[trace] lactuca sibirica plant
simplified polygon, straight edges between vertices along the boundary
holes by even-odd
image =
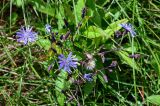
[[[65,57],[63,54],[59,55],[58,59],[59,57],[59,63],[58,61],[59,65],[59,69],[63,69],[69,73],[73,72],[71,70],[71,68],[77,68],[78,63],[78,59],[74,56],[73,57],[72,52],[70,52],[68,56],[69,57]]]
[[[126,31],[130,33],[132,37],[135,37],[136,35],[136,33],[133,27],[130,23],[123,23],[119,25],[124,28]]]
[[[50,33],[51,33],[51,28],[52,28],[50,24],[46,24],[45,26],[45,30],[47,34]]]
[[[88,81],[93,81],[92,74],[93,73],[88,73],[90,74],[84,74],[83,78]]]
[[[35,42],[36,41],[38,37],[36,32],[32,31],[32,27],[26,26],[27,27],[22,26],[21,27],[17,33],[16,34],[17,38],[18,37],[17,41],[23,43],[25,45],[26,45],[30,42]]]

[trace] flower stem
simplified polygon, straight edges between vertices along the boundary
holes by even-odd
[[[136,106],[137,104],[137,91],[136,88],[137,90],[136,85],[136,77],[135,73],[136,75],[135,70],[135,61],[133,57],[132,61],[133,69],[133,76],[134,88],[135,96]],[[134,55],[134,37],[132,37],[132,55]]]

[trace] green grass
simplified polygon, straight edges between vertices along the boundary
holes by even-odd
[[[1,0],[0,3],[0,105],[5,106],[19,105],[21,106],[26,105],[33,106],[42,105],[61,106],[65,105],[69,106],[73,105],[86,106],[140,106],[146,105],[147,106],[160,105],[160,42],[160,13],[160,1],[156,0],[145,1],[137,0],[9,0],[11,1]],[[38,33],[38,40],[35,42],[27,45],[17,42],[16,33],[21,26],[26,26],[28,25],[33,26],[33,30]],[[77,59],[78,57],[79,64],[77,69],[72,69],[72,74],[69,74],[63,70],[59,70],[58,57],[59,54],[63,54],[68,55],[71,50]],[[131,23],[134,27],[137,34],[133,39],[129,33],[128,33],[118,38],[115,37],[115,32],[119,31],[123,32],[125,30],[118,25],[123,23]],[[59,34],[55,34],[56,42],[50,42],[51,34],[47,34],[45,31],[45,24],[49,23],[52,27],[52,32]],[[87,58],[86,54],[91,54],[94,61],[95,59],[96,67],[92,70],[87,70],[85,67],[90,58]],[[86,81],[82,76],[86,73],[93,73],[93,82]],[[61,35],[65,35],[71,29],[71,33],[66,40],[60,40]],[[86,13],[84,18],[81,18],[83,7],[86,7]],[[131,58],[128,56],[134,54],[140,54],[140,58]],[[109,68],[112,62],[113,61],[117,61],[117,65],[113,68]],[[68,21],[68,27],[65,26],[64,19]],[[52,64],[51,70],[49,72],[48,67]],[[58,53],[53,53],[53,47]],[[58,42],[61,42],[62,46],[58,46]]]

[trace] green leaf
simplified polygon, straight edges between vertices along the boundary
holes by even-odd
[[[85,6],[85,1],[83,0],[78,0],[78,1],[75,7],[76,7],[76,14],[79,22],[81,19],[81,17],[82,11]]]
[[[68,22],[70,22],[70,24],[74,24],[75,22],[75,17],[73,13],[73,11],[72,11],[70,6],[66,4],[63,4],[64,11],[65,17],[69,18],[68,19]]]
[[[21,7],[23,3],[22,4],[22,0],[14,0],[13,3],[14,4],[18,7]]]
[[[85,84],[83,89],[84,93],[84,98],[85,100],[92,91],[95,86],[96,85],[92,82],[89,82]]]
[[[37,2],[33,2],[34,4],[34,8],[39,11],[45,14],[47,14],[53,17],[55,16],[55,8],[52,8],[54,7],[49,4],[46,4],[42,3],[44,4]]]
[[[147,101],[156,105],[160,105],[160,95],[154,95],[147,97]]]
[[[128,22],[128,20],[126,19],[121,19],[123,20],[119,20],[110,24],[105,31],[107,36],[106,35],[106,39],[110,38],[111,36],[112,35],[117,31],[121,29],[121,28],[120,24]]]
[[[98,27],[94,26],[89,26],[88,28],[84,33],[85,37],[92,39],[94,38],[101,37],[104,39],[102,40],[107,40],[108,39],[118,30],[120,30],[121,26],[118,24],[125,23],[129,20],[125,19],[122,19],[124,20],[120,20],[112,23],[108,26],[106,30],[104,30]]]
[[[156,46],[160,48],[160,43],[155,40],[154,40],[150,38],[146,37],[145,40],[149,43],[154,46]]]
[[[100,80],[100,81],[104,87],[106,90],[107,88],[107,84],[104,78],[100,75],[98,75],[98,77]]]
[[[97,25],[100,27],[101,27],[101,17],[98,11],[96,9],[94,12],[92,21]]]
[[[88,27],[88,29],[84,32],[85,36],[85,37],[92,39],[93,38],[101,37],[105,37],[106,35],[106,33],[100,28],[95,26],[92,26]]]
[[[86,6],[92,9],[93,10],[97,9],[96,8],[95,4],[96,6],[95,0],[86,0]]]
[[[13,17],[11,19],[12,25],[15,25],[17,21],[18,15],[17,13],[13,12],[11,17]]]
[[[47,39],[39,39],[37,42],[38,45],[46,50],[50,50],[49,49],[51,45],[50,41]]]
[[[129,55],[127,52],[123,51],[117,51],[116,53],[121,59],[121,61],[133,68],[137,70],[138,71],[139,71],[139,67],[137,66],[136,62],[132,60],[133,59],[128,57]]]
[[[60,106],[64,106],[65,96],[62,92],[62,90],[64,90],[67,86],[67,81],[66,81],[68,74],[66,71],[62,70],[61,71],[60,73],[59,73],[57,78],[55,84],[56,95],[58,103]]]
[[[56,17],[58,20],[57,25],[58,23],[58,29],[63,29],[64,23],[63,19],[64,15],[64,9],[62,5],[61,6],[60,4],[59,9],[60,10],[56,9]]]
[[[56,85],[55,89],[60,92],[65,88],[65,81],[66,83],[65,79],[66,81],[68,74],[66,71],[62,70],[61,71],[58,75],[57,79],[55,83]]]

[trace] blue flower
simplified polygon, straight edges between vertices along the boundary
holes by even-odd
[[[72,52],[70,52],[67,58],[63,55],[64,54],[59,55],[58,59],[59,57],[59,63],[58,61],[59,65],[59,69],[63,69],[69,73],[73,72],[71,70],[71,66],[73,68],[77,68],[78,62],[77,63],[78,59],[76,58],[74,57],[76,56],[72,56]]]
[[[51,25],[47,24],[45,25],[45,29],[47,33],[51,33]]]
[[[88,81],[92,81],[93,79],[92,78],[92,74],[90,73],[88,74],[84,74],[83,78]]]
[[[36,41],[38,37],[37,38],[37,33],[33,31],[32,32],[32,27],[27,26],[27,27],[22,26],[16,34],[17,38],[18,37],[17,41],[20,42],[24,43],[24,45],[28,44],[30,42],[35,42]]]
[[[132,37],[135,37],[136,33],[133,27],[130,23],[126,24],[128,23],[122,23],[124,24],[120,24],[120,26],[127,30],[129,33],[130,31],[130,33]]]

